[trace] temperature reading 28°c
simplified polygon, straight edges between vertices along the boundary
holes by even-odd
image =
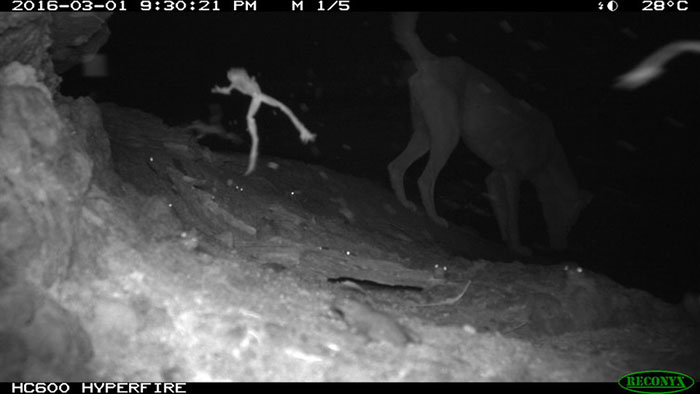
[[[688,0],[642,0],[642,11],[664,11],[669,10],[686,11],[690,8],[688,7],[689,3]]]
[[[350,0],[334,0],[324,2],[323,0],[318,0],[318,11],[350,11]]]

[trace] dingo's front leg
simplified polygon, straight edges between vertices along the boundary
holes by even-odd
[[[532,255],[532,251],[528,248],[522,245],[519,236],[519,188],[521,181],[515,174],[505,173],[501,171],[495,170],[486,178],[486,183],[491,203],[496,216],[502,239],[508,246],[510,250],[518,254],[528,256]]]
[[[429,131],[430,139],[430,150],[428,163],[418,180],[418,184],[423,204],[429,217],[440,226],[447,227],[449,223],[436,213],[434,191],[437,178],[461,138],[459,110],[459,102],[447,88],[437,83],[428,75],[424,75],[411,79],[411,95],[422,99],[417,101]]]

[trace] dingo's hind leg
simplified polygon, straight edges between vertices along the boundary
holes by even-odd
[[[486,183],[489,194],[489,198],[496,216],[502,239],[508,245],[509,249],[516,253],[528,256],[532,254],[530,249],[522,245],[519,236],[519,190],[521,179],[515,174],[494,170],[486,179]]]
[[[497,224],[500,232],[501,238],[504,241],[508,239],[507,229],[508,205],[505,197],[507,192],[503,181],[495,171],[493,171],[486,177],[485,182],[487,187],[489,200],[497,220]]]
[[[411,111],[412,117],[413,133],[408,144],[402,153],[398,156],[388,165],[388,169],[391,185],[399,202],[406,208],[412,211],[417,211],[416,205],[408,200],[405,193],[404,182],[405,171],[417,160],[430,150],[430,139],[427,126],[421,114],[417,104],[412,99]]]

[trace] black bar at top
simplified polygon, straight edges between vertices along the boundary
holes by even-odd
[[[657,2],[669,4],[667,0],[563,0],[556,1],[544,0],[356,0],[2,0],[0,11],[41,11],[52,5],[61,4],[60,11],[112,11],[104,8],[105,3],[118,4],[116,12],[182,13],[189,12],[201,13],[212,12],[236,12],[240,13],[253,12],[327,13],[348,12],[382,12],[405,11],[441,12],[591,12],[605,14],[610,14],[633,11],[640,12],[646,8],[649,14],[665,14],[697,11],[700,7],[692,3],[698,0],[674,0],[674,6],[659,10]],[[97,6],[92,9],[77,9],[67,6],[91,3]]]

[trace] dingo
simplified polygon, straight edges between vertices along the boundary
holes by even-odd
[[[568,232],[577,220],[580,211],[590,200],[591,194],[580,189],[569,167],[565,154],[554,133],[553,127],[548,117],[524,102],[513,97],[496,81],[484,73],[456,57],[439,58],[427,50],[414,30],[418,13],[399,13],[393,15],[393,27],[396,41],[407,51],[418,70],[409,80],[413,126],[414,132],[405,150],[388,165],[392,188],[401,204],[412,211],[417,207],[407,200],[404,189],[404,174],[409,166],[430,150],[429,161],[418,181],[422,201],[429,217],[439,225],[447,226],[447,221],[436,213],[434,201],[434,190],[436,179],[461,137],[469,149],[491,166],[494,171],[485,179],[502,238],[512,251],[522,254],[530,254],[529,249],[521,245],[518,226],[519,186],[522,180],[530,180],[535,186],[542,205],[551,247],[558,250],[566,249]]]

